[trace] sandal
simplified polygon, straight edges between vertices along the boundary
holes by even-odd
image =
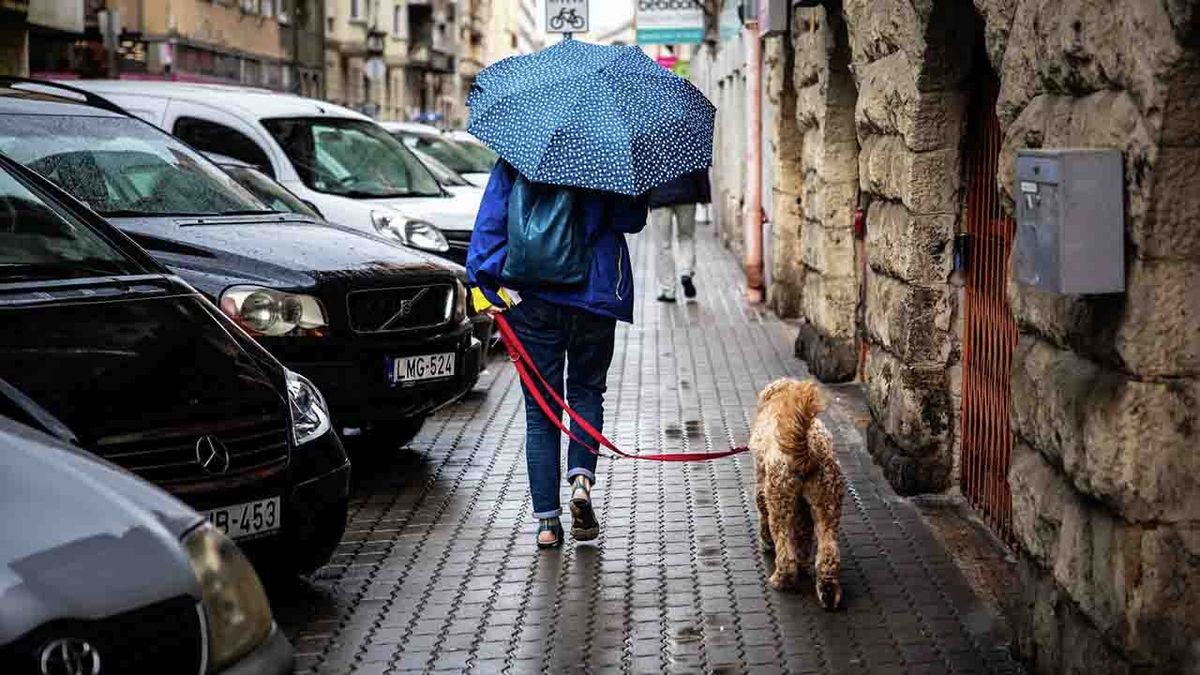
[[[539,526],[535,535],[535,540],[539,549],[556,549],[561,547],[563,543],[564,535],[563,529],[559,517],[539,519]],[[555,539],[549,543],[542,540],[541,535],[545,532],[549,532],[555,535]]]
[[[591,486],[586,477],[581,475],[574,478],[570,507],[573,519],[572,528],[572,537],[578,541],[588,541],[596,539],[599,534],[599,524],[592,507],[590,492]]]

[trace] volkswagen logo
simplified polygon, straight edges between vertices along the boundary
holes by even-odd
[[[99,653],[88,641],[75,638],[64,638],[52,641],[42,648],[39,659],[40,671],[41,675],[99,675],[101,671],[101,661]]]
[[[230,455],[224,444],[214,436],[203,436],[197,441],[195,449],[197,462],[206,473],[213,475],[224,474],[230,467]]]

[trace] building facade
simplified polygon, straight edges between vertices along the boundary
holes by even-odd
[[[538,13],[540,6],[537,0],[517,0],[517,52],[522,54],[536,51],[542,48],[545,42],[542,32],[539,28]]]
[[[149,78],[247,85],[319,96],[323,93],[323,57],[318,47],[321,42],[320,0],[174,0],[152,3],[129,0],[31,0],[24,15],[10,9],[3,30],[12,33],[12,39],[4,39],[5,49],[15,52],[12,58],[3,58],[11,70],[46,78]],[[19,59],[22,41],[27,56]]]
[[[719,107],[713,206],[722,238],[737,251],[751,236],[749,148],[761,148],[766,291],[771,308],[800,322],[796,351],[824,381],[859,380],[867,392],[871,416],[867,445],[900,492],[959,492],[1014,552],[1026,602],[1013,620],[1021,652],[1039,673],[1196,672],[1200,667],[1200,452],[1200,95],[1200,2],[1046,3],[1035,0],[974,1],[830,0],[815,8],[795,8],[787,35],[762,38],[756,30],[739,33],[693,61],[693,78]],[[1058,295],[1034,289],[1012,279],[1017,150],[1069,147],[1119,149],[1124,165],[1125,292],[1099,295]],[[761,109],[761,137],[747,127],[754,107]]]
[[[460,94],[457,81],[458,5],[453,0],[326,0],[325,67],[329,100],[361,111],[373,117],[386,120],[422,120],[441,122],[454,116]]]

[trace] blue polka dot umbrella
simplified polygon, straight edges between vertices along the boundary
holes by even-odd
[[[715,108],[694,85],[660,66],[637,47],[596,45],[569,39],[535,53],[507,58],[479,72],[467,101],[471,113],[468,131],[482,140],[531,181],[637,195],[677,177],[711,165]]]

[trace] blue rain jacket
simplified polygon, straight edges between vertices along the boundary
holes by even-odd
[[[573,188],[579,190],[581,216],[584,220],[586,239],[592,251],[589,274],[584,284],[567,287],[521,287],[507,282],[502,285],[517,291],[524,297],[535,297],[549,303],[573,307],[632,323],[634,298],[634,286],[625,234],[640,232],[646,225],[648,206],[646,197],[637,198],[611,193]],[[494,167],[484,193],[471,238],[467,260],[468,279],[495,305],[505,306],[498,293],[507,248],[507,212],[508,198],[517,175],[516,170],[502,159]]]

